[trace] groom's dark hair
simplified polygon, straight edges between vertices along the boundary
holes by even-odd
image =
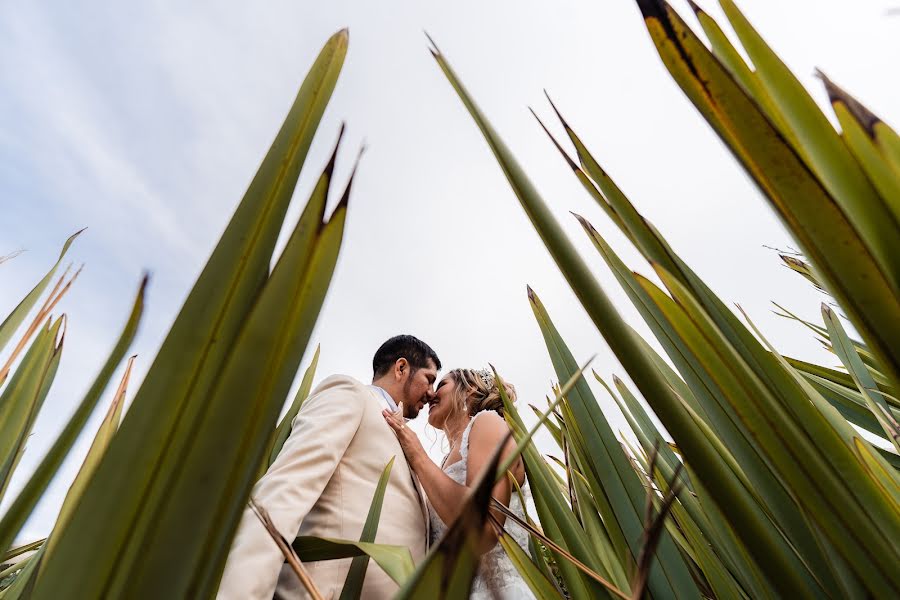
[[[389,339],[380,346],[373,357],[373,366],[374,378],[380,377],[387,373],[399,358],[405,358],[409,363],[413,374],[419,369],[427,366],[428,358],[433,361],[437,369],[441,369],[441,362],[434,350],[424,342],[411,335],[398,335]]]

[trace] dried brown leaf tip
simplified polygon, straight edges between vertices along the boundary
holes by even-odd
[[[302,565],[300,560],[296,553],[288,542],[278,531],[266,510],[251,499],[249,505],[263,525],[284,556],[286,561],[294,572],[310,596],[314,600],[324,600],[324,598]]]
[[[834,105],[840,103],[844,105],[851,114],[868,133],[870,136],[874,136],[874,126],[882,120],[842,88],[829,79],[822,71],[817,69],[815,74],[822,80],[828,94],[830,102]]]

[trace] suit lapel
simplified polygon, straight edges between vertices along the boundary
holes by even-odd
[[[417,477],[408,463],[404,454],[399,446],[399,442],[397,442],[399,454],[406,463],[409,474],[419,500],[420,507],[425,524],[426,530],[426,549],[430,544],[431,530],[430,517],[427,505],[427,498]],[[380,407],[390,410],[390,408],[385,400],[378,391],[369,385],[367,388],[372,398],[377,402]]]
[[[416,474],[410,468],[410,474],[417,493],[419,497],[420,505],[425,523],[426,527],[426,549],[430,547],[431,533],[431,528],[430,517],[427,504],[427,498]]]

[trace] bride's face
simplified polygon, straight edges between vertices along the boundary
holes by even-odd
[[[434,428],[444,430],[447,418],[452,412],[452,404],[455,400],[457,384],[450,376],[445,376],[438,384],[434,395],[430,402],[430,406],[428,416],[428,423]]]

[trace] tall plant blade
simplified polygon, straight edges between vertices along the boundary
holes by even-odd
[[[578,565],[583,565],[592,573],[598,573],[603,581],[615,579],[617,572],[608,566],[609,561],[621,561],[620,553],[613,553],[612,557],[600,557],[592,551],[594,544],[569,505],[568,487],[559,474],[549,466],[533,444],[534,429],[527,431],[514,405],[500,388],[504,403],[504,414],[517,442],[517,451],[522,453],[537,512],[546,535],[556,541],[556,546],[548,546],[569,594],[575,597],[606,595],[605,591],[599,579],[590,577]],[[556,399],[538,421],[547,419],[557,404],[564,399],[581,377],[585,367],[581,368],[556,394]],[[620,547],[626,547],[625,541],[621,540]]]
[[[0,522],[0,547],[4,548],[8,547],[27,519],[79,435],[135,336],[143,309],[147,277],[141,283],[131,312],[117,342],[91,386],[72,416],[28,481],[7,510]]]
[[[292,547],[302,561],[307,562],[363,557],[371,558],[382,568],[389,577],[399,585],[403,585],[409,580],[416,568],[408,548],[404,546],[309,536],[298,536],[292,543]]]
[[[579,300],[613,351],[672,435],[699,476],[717,487],[720,506],[734,521],[743,524],[746,542],[775,587],[783,593],[797,597],[812,597],[803,579],[793,570],[777,539],[741,488],[734,481],[734,474],[724,460],[708,443],[651,361],[637,343],[631,330],[618,315],[607,295],[603,292],[516,160],[475,104],[443,56],[434,50],[435,58],[485,137],[523,208]]]
[[[518,443],[522,448],[528,480],[532,490],[535,506],[544,532],[548,538],[554,540],[555,545],[547,545],[556,564],[566,589],[572,597],[601,597],[608,594],[600,582],[587,575],[578,565],[584,565],[590,572],[599,574],[604,581],[613,580],[614,574],[592,550],[594,545],[569,507],[566,485],[558,479],[558,474],[548,466],[531,441],[524,442],[525,428],[512,403],[506,402],[504,412]],[[620,560],[614,554],[613,560]]]
[[[896,232],[900,225],[830,122],[809,94],[787,67],[765,42],[731,0],[719,0],[720,4],[745,49],[756,67],[760,79],[801,146],[811,168],[857,231],[896,293],[900,292],[900,264],[896,258],[900,253],[900,240]]]
[[[492,493],[503,449],[508,440],[508,436],[500,443],[465,497],[457,517],[395,597],[395,600],[432,599],[436,597],[442,600],[465,600],[469,598],[472,582],[476,574],[480,556],[478,548],[489,514]]]
[[[639,282],[639,278],[628,269],[597,231],[585,219],[580,218],[582,226],[689,386],[691,392],[685,393],[679,379],[667,373],[669,368],[656,357],[654,362],[683,400],[711,426],[751,482],[746,491],[771,517],[775,525],[786,532],[792,543],[781,540],[784,555],[793,557],[794,568],[806,577],[810,585],[817,586],[815,578],[824,577],[823,589],[828,589],[834,582],[828,580],[827,564],[814,537],[790,493],[774,474],[751,433],[741,427],[737,416],[724,391],[690,346],[684,335],[679,333]],[[655,232],[649,228],[643,233],[658,240],[658,246],[666,248],[665,259],[677,269],[677,278],[709,312],[728,339],[757,374],[783,397],[789,399],[797,398],[796,384],[783,374],[772,358],[752,335]],[[617,203],[626,206],[628,200],[623,197]],[[645,351],[655,358],[655,353],[645,347]],[[799,561],[798,553],[804,557]]]
[[[779,131],[790,143],[792,147],[802,153],[802,147],[797,141],[793,131],[787,125],[777,107],[760,80],[757,74],[744,60],[715,20],[692,0],[688,0],[697,17],[699,23],[710,43],[712,52],[728,70],[731,75],[738,81],[747,93],[753,97]]]
[[[610,582],[606,580],[572,555],[567,553],[562,547],[558,545],[549,537],[541,533],[540,530],[520,518],[507,507],[494,501],[494,508],[504,514],[509,520],[514,522],[527,531],[534,537],[538,538],[551,549],[555,552],[562,555],[571,563],[576,566],[583,572],[593,579],[602,584],[605,590],[615,597],[628,598],[623,592]]]
[[[629,545],[633,560],[636,561],[641,550],[641,533],[643,529],[641,514],[645,501],[642,485],[629,464],[626,456],[585,381],[582,377],[568,396],[567,406],[573,413],[572,427],[577,427],[581,432],[586,445],[585,468],[594,471],[601,487],[594,494],[604,494],[609,500],[615,519]],[[669,536],[663,533],[657,555],[658,567],[650,570],[649,587],[654,596],[692,596],[698,593],[684,562]],[[528,296],[558,376],[561,380],[568,379],[577,368],[575,361],[536,295],[532,293]]]
[[[74,506],[80,497],[82,490],[93,473],[100,458],[105,451],[119,423],[124,403],[124,397],[135,357],[131,356],[128,361],[118,388],[80,468],[67,493],[53,527],[55,533],[63,529]],[[4,592],[2,600],[17,600],[30,594],[36,577],[46,554],[51,551],[54,544],[54,532],[49,537],[25,568]]]
[[[176,590],[180,584],[186,595],[203,594],[205,589],[214,589],[226,558],[223,550],[229,547],[260,465],[265,461],[268,439],[293,380],[324,299],[340,249],[350,185],[330,220],[319,227],[312,247],[308,247],[304,220],[300,221],[247,320],[206,403],[206,410],[186,437],[191,444],[180,456],[173,456],[167,494],[161,498],[143,543],[162,548],[179,548],[178,557],[171,552],[143,553],[126,585],[154,589],[168,572],[173,572],[178,564],[183,570],[180,577],[169,576],[165,589]],[[323,178],[313,195],[326,194],[327,180]],[[190,571],[184,568],[185,563],[194,565]],[[232,434],[223,440],[224,431]],[[219,551],[211,555],[208,548]]]
[[[842,136],[851,152],[863,168],[894,217],[895,221],[900,222],[900,169],[894,169],[889,157],[883,154],[878,146],[875,129],[879,126],[893,133],[882,121],[858,101],[819,71],[834,111],[842,130]]]
[[[806,378],[815,391],[828,401],[847,421],[870,432],[876,436],[883,437],[885,433],[881,424],[873,413],[861,393],[854,389],[848,388],[816,375],[808,373],[798,369],[802,376]],[[896,417],[896,410],[891,412]]]
[[[268,416],[282,386],[298,350],[302,354],[307,336],[331,272],[329,254],[337,251],[345,207],[340,205],[328,226],[321,228],[324,193],[304,213],[290,251],[281,256],[285,266],[267,282],[269,264],[299,173],[346,54],[348,35],[343,30],[330,38],[305,80],[283,126],[172,327],[108,450],[91,480],[35,590],[35,597],[55,597],[74,586],[89,596],[156,596],[161,584],[169,585],[166,594],[204,597],[215,585],[236,520],[231,516],[242,508],[275,420]],[[80,549],[84,539],[91,539],[96,552],[117,557],[116,564],[97,565]],[[248,442],[240,460],[230,464],[224,455]],[[269,374],[255,370],[267,355],[278,368]],[[208,450],[213,441],[227,441],[222,456]],[[212,434],[209,429],[225,412],[233,416]],[[261,309],[286,318],[284,324],[263,318]],[[203,547],[215,549],[216,557],[208,560],[198,554]],[[231,380],[244,367],[252,369],[244,380]],[[320,262],[305,268],[312,253]],[[223,466],[233,471],[219,480]],[[203,486],[204,476],[212,477],[209,488]],[[211,525],[219,543],[209,539]],[[308,315],[296,314],[305,303]],[[274,289],[285,293],[279,303]],[[314,274],[325,275],[325,281],[315,280]],[[248,436],[260,429],[266,433]]]
[[[309,243],[305,230],[308,223],[302,217],[236,344],[213,395],[212,409],[198,428],[198,436],[192,454],[196,454],[193,465],[203,477],[214,476],[223,487],[217,514],[206,525],[206,546],[218,549],[215,558],[204,556],[203,544],[199,542],[194,551],[198,569],[191,581],[200,582],[211,594],[216,588],[243,509],[242,501],[248,498],[260,467],[267,459],[268,439],[275,424],[308,343],[331,280],[341,247],[352,183],[358,164],[358,160],[339,202],[327,223],[319,223],[313,243]],[[176,489],[184,496],[175,506],[184,507],[169,532],[180,538],[178,519],[183,527],[192,521],[190,503],[197,499],[197,483],[183,476]],[[217,440],[218,432],[232,429],[242,432],[242,438],[225,447]],[[230,471],[211,464],[224,449],[232,459]],[[316,198],[327,186],[327,178],[324,173],[312,197]],[[258,401],[249,405],[243,400],[252,392]],[[167,569],[168,557],[163,556],[160,569]],[[209,570],[202,578],[198,573],[202,567]],[[311,199],[307,209],[319,203]],[[330,165],[325,173],[330,177]]]
[[[395,458],[392,458],[386,466],[376,486],[373,498],[359,541],[369,543],[375,542],[385,492]],[[367,556],[354,558],[348,571],[339,600],[353,600],[360,597],[368,566],[369,558]]]
[[[803,161],[785,141],[755,103],[671,8],[665,2],[654,0],[638,0],[647,28],[667,68],[688,96],[728,145],[770,201],[814,265],[828,289],[842,305],[872,350],[896,379],[900,373],[900,303],[894,286],[842,210]]]
[[[517,542],[506,532],[499,528],[498,541],[535,596],[540,600],[550,600],[564,597],[556,587],[533,562]]]
[[[4,494],[23,451],[34,422],[48,392],[58,366],[62,348],[62,339],[57,343],[57,337],[65,320],[61,317],[54,322],[48,321],[36,338],[0,397],[0,471],[0,495]]]
[[[896,450],[900,453],[900,426],[894,418],[876,383],[852,345],[838,318],[828,306],[823,304],[822,310],[823,317],[833,342],[834,350],[852,377],[861,394],[870,410],[884,430],[885,436],[894,446]]]
[[[282,449],[284,444],[291,432],[292,423],[303,403],[309,395],[312,385],[318,363],[320,351],[320,347],[317,346],[313,359],[305,372],[292,404],[277,427],[267,463],[266,468],[273,462]]]
[[[681,334],[689,340],[711,376],[715,377],[741,421],[742,427],[749,429],[758,440],[758,446],[786,486],[791,490],[804,512],[823,530],[875,594],[894,587],[893,577],[883,569],[896,550],[887,533],[900,526],[893,509],[886,505],[874,481],[861,471],[855,454],[837,432],[827,426],[812,404],[800,401],[793,407],[808,419],[800,425],[800,415],[794,415],[748,372],[745,365],[723,339],[682,286],[660,268],[658,273],[681,307],[665,300],[648,280],[641,281],[646,289],[657,296]],[[818,434],[815,447],[803,430],[804,426],[814,428]],[[886,552],[884,559],[874,556],[874,552]]]
[[[54,525],[54,531],[60,531],[65,528],[70,515],[81,496],[84,488],[93,475],[100,460],[107,449],[118,428],[125,402],[125,395],[133,366],[136,356],[131,356],[128,360],[118,388],[96,433],[94,439],[76,476],[69,488]],[[54,536],[50,535],[46,552],[50,552],[54,545]]]

